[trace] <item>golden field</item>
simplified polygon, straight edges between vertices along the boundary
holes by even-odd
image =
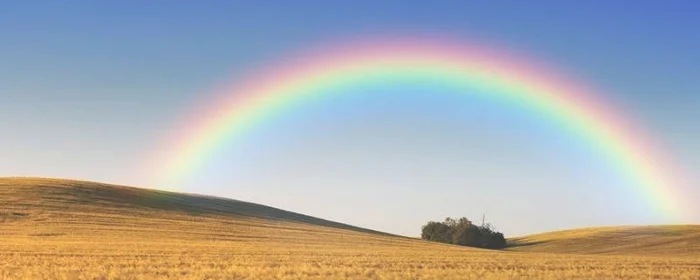
[[[700,226],[608,227],[555,232],[510,239],[517,246],[501,251],[476,249],[428,242],[417,239],[391,235],[315,218],[256,204],[233,200],[77,181],[30,178],[0,178],[0,279],[573,279],[700,279]]]

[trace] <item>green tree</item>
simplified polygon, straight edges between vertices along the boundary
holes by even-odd
[[[421,238],[425,240],[467,246],[495,249],[504,248],[507,244],[503,234],[494,230],[491,224],[486,224],[482,226],[474,225],[470,220],[465,217],[455,219],[448,217],[442,222],[438,222],[430,221],[421,228]]]

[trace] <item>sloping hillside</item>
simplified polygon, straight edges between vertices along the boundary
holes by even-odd
[[[76,223],[102,219],[112,219],[112,225],[126,224],[137,222],[137,218],[128,221],[128,217],[140,218],[169,216],[174,219],[186,219],[193,220],[209,218],[226,218],[227,220],[252,221],[268,224],[290,223],[321,226],[330,228],[382,235],[388,234],[300,214],[263,205],[225,198],[178,193],[81,181],[38,178],[0,178],[0,220],[21,222],[44,221],[61,221],[72,220]]]
[[[609,256],[497,251],[461,247],[390,235],[252,203],[235,200],[150,190],[80,181],[28,178],[0,178],[0,279],[602,279],[633,279],[646,278],[671,279],[697,279],[700,257],[680,254],[657,256]],[[546,249],[545,245],[517,246],[515,250]],[[573,235],[561,235],[573,240],[579,240]],[[518,241],[540,240],[532,237]],[[681,245],[666,245],[670,248],[689,245]]]
[[[513,246],[509,250],[529,252],[596,254],[624,254],[647,255],[677,255],[700,256],[700,225],[679,225],[675,226],[631,226],[587,228],[543,233],[523,237],[508,239]]]

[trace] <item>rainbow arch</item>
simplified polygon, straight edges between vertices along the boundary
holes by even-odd
[[[650,139],[633,126],[618,110],[613,110],[587,87],[560,76],[537,63],[522,56],[515,56],[497,48],[457,40],[392,38],[388,39],[367,39],[321,47],[283,61],[247,80],[224,91],[219,98],[199,106],[177,136],[169,136],[163,153],[156,156],[156,171],[155,185],[165,187],[175,185],[194,173],[215,154],[218,148],[238,137],[242,137],[252,127],[264,124],[266,120],[282,114],[301,102],[312,102],[315,98],[339,92],[333,89],[344,89],[375,82],[392,83],[412,82],[442,83],[458,87],[482,88],[495,97],[527,107],[533,112],[563,123],[574,133],[598,150],[604,158],[618,168],[634,187],[646,197],[651,207],[671,218],[680,218],[682,214],[681,199],[674,184],[670,161],[651,143]]]

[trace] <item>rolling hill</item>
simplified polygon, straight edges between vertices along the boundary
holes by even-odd
[[[169,192],[81,181],[35,178],[0,178],[0,260],[0,279],[204,279],[443,279],[528,278],[542,279],[601,278],[631,279],[651,277],[671,279],[697,279],[700,275],[700,227],[694,226],[593,228],[547,233],[512,239],[514,246],[504,251],[485,250],[434,243],[380,232],[317,218],[258,204],[230,199]]]
[[[82,216],[86,221],[93,218],[121,216],[129,216],[138,217],[168,215],[175,217],[227,217],[233,220],[253,220],[271,224],[284,222],[305,224],[382,235],[389,234],[308,216],[263,205],[225,198],[188,194],[105,184],[84,181],[37,178],[0,178],[0,201],[6,206],[14,206],[10,209],[5,209],[5,217],[9,219],[35,221],[43,215],[51,215],[53,219]]]
[[[632,226],[587,228],[543,233],[522,237],[509,239],[511,250],[531,252],[564,253],[591,254],[661,255],[677,255],[700,256],[700,225],[678,225],[674,226]]]

